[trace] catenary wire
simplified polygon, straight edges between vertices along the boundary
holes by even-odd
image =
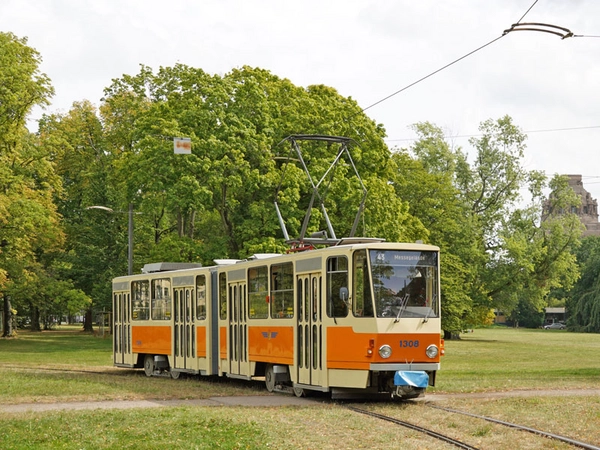
[[[368,106],[364,108],[361,112],[364,112],[373,107],[393,97],[398,94],[423,81],[453,65],[468,57],[477,52],[489,46],[497,41],[507,34],[504,34],[498,37],[497,37],[485,44],[459,58],[434,71],[387,96]],[[523,19],[535,5],[539,0],[535,0],[534,2],[520,19],[517,23],[523,20]]]
[[[398,94],[423,81],[442,71],[460,61],[490,45],[505,36],[502,35],[485,44],[461,57],[421,78],[402,88],[378,101],[364,108],[361,112],[364,112],[369,109],[385,101]]]
[[[525,134],[550,132],[565,131],[588,130],[589,129],[599,129],[600,125],[593,125],[595,126],[571,127],[558,128],[550,129],[528,130],[523,131]],[[466,134],[464,135],[459,135],[443,136],[444,139],[451,139],[466,138],[477,137],[484,136],[481,134]],[[390,142],[406,142],[415,141],[419,138],[401,138],[399,139],[385,139],[385,141]]]
[[[536,4],[538,1],[539,0],[535,0],[534,2],[529,8],[518,21],[517,23],[520,23],[524,18],[531,10]]]

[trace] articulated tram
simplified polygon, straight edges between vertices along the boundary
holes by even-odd
[[[160,263],[147,265],[142,273],[113,279],[114,343],[114,364],[119,367],[143,368],[147,376],[163,375],[178,378],[182,373],[249,379],[264,377],[267,390],[287,390],[301,396],[313,391],[330,392],[334,399],[364,394],[370,396],[381,394],[402,398],[414,398],[424,393],[428,385],[434,385],[444,348],[441,336],[439,258],[439,247],[415,243],[390,243],[362,238],[348,238],[326,248],[280,254],[259,254],[244,260],[216,260],[214,266],[207,267]]]

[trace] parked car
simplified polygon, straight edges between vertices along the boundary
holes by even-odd
[[[566,325],[562,324],[564,323],[554,322],[556,323],[549,324],[544,326],[544,329],[558,329],[563,330],[561,329],[566,329]]]

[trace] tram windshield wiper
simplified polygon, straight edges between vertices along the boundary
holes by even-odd
[[[433,311],[430,307],[427,312],[423,320],[423,323],[427,323],[429,318],[430,313]]]
[[[402,314],[405,310],[407,306],[409,298],[409,294],[407,294],[402,298],[400,300],[400,304],[398,308],[398,312],[394,322],[395,323],[399,322],[399,320]]]
[[[430,315],[431,314],[433,313],[433,306],[437,304],[436,299],[437,301],[436,295],[434,295],[433,298],[431,305],[431,306],[428,310],[423,320],[423,323],[427,323]]]

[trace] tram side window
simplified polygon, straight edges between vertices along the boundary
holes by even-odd
[[[152,320],[171,320],[171,315],[172,302],[171,293],[171,283],[170,279],[157,279],[152,281]]]
[[[249,317],[252,319],[260,319],[268,317],[268,270],[266,266],[262,266],[249,269],[248,274],[249,311]]]
[[[354,262],[353,279],[353,299],[352,306],[354,317],[374,317],[373,304],[372,300],[370,274],[368,268],[367,256],[365,250],[360,250],[355,252],[353,258]]]
[[[219,299],[220,319],[224,321],[227,317],[227,284],[226,273],[223,272],[219,274],[218,280],[219,284]]]
[[[198,275],[196,278],[196,312],[198,320],[202,320],[206,319],[207,310],[206,305],[206,279],[205,275]]]
[[[285,263],[271,266],[271,293],[270,297],[271,309],[272,318],[290,318],[294,316],[294,288],[293,267],[293,263]]]
[[[327,315],[330,317],[346,317],[348,314],[348,303],[349,299],[348,282],[348,262],[347,258],[343,256],[332,257],[327,260]]]
[[[150,284],[148,280],[141,280],[139,281],[133,281],[131,284],[133,302],[132,309],[132,320],[149,320],[150,316]]]

